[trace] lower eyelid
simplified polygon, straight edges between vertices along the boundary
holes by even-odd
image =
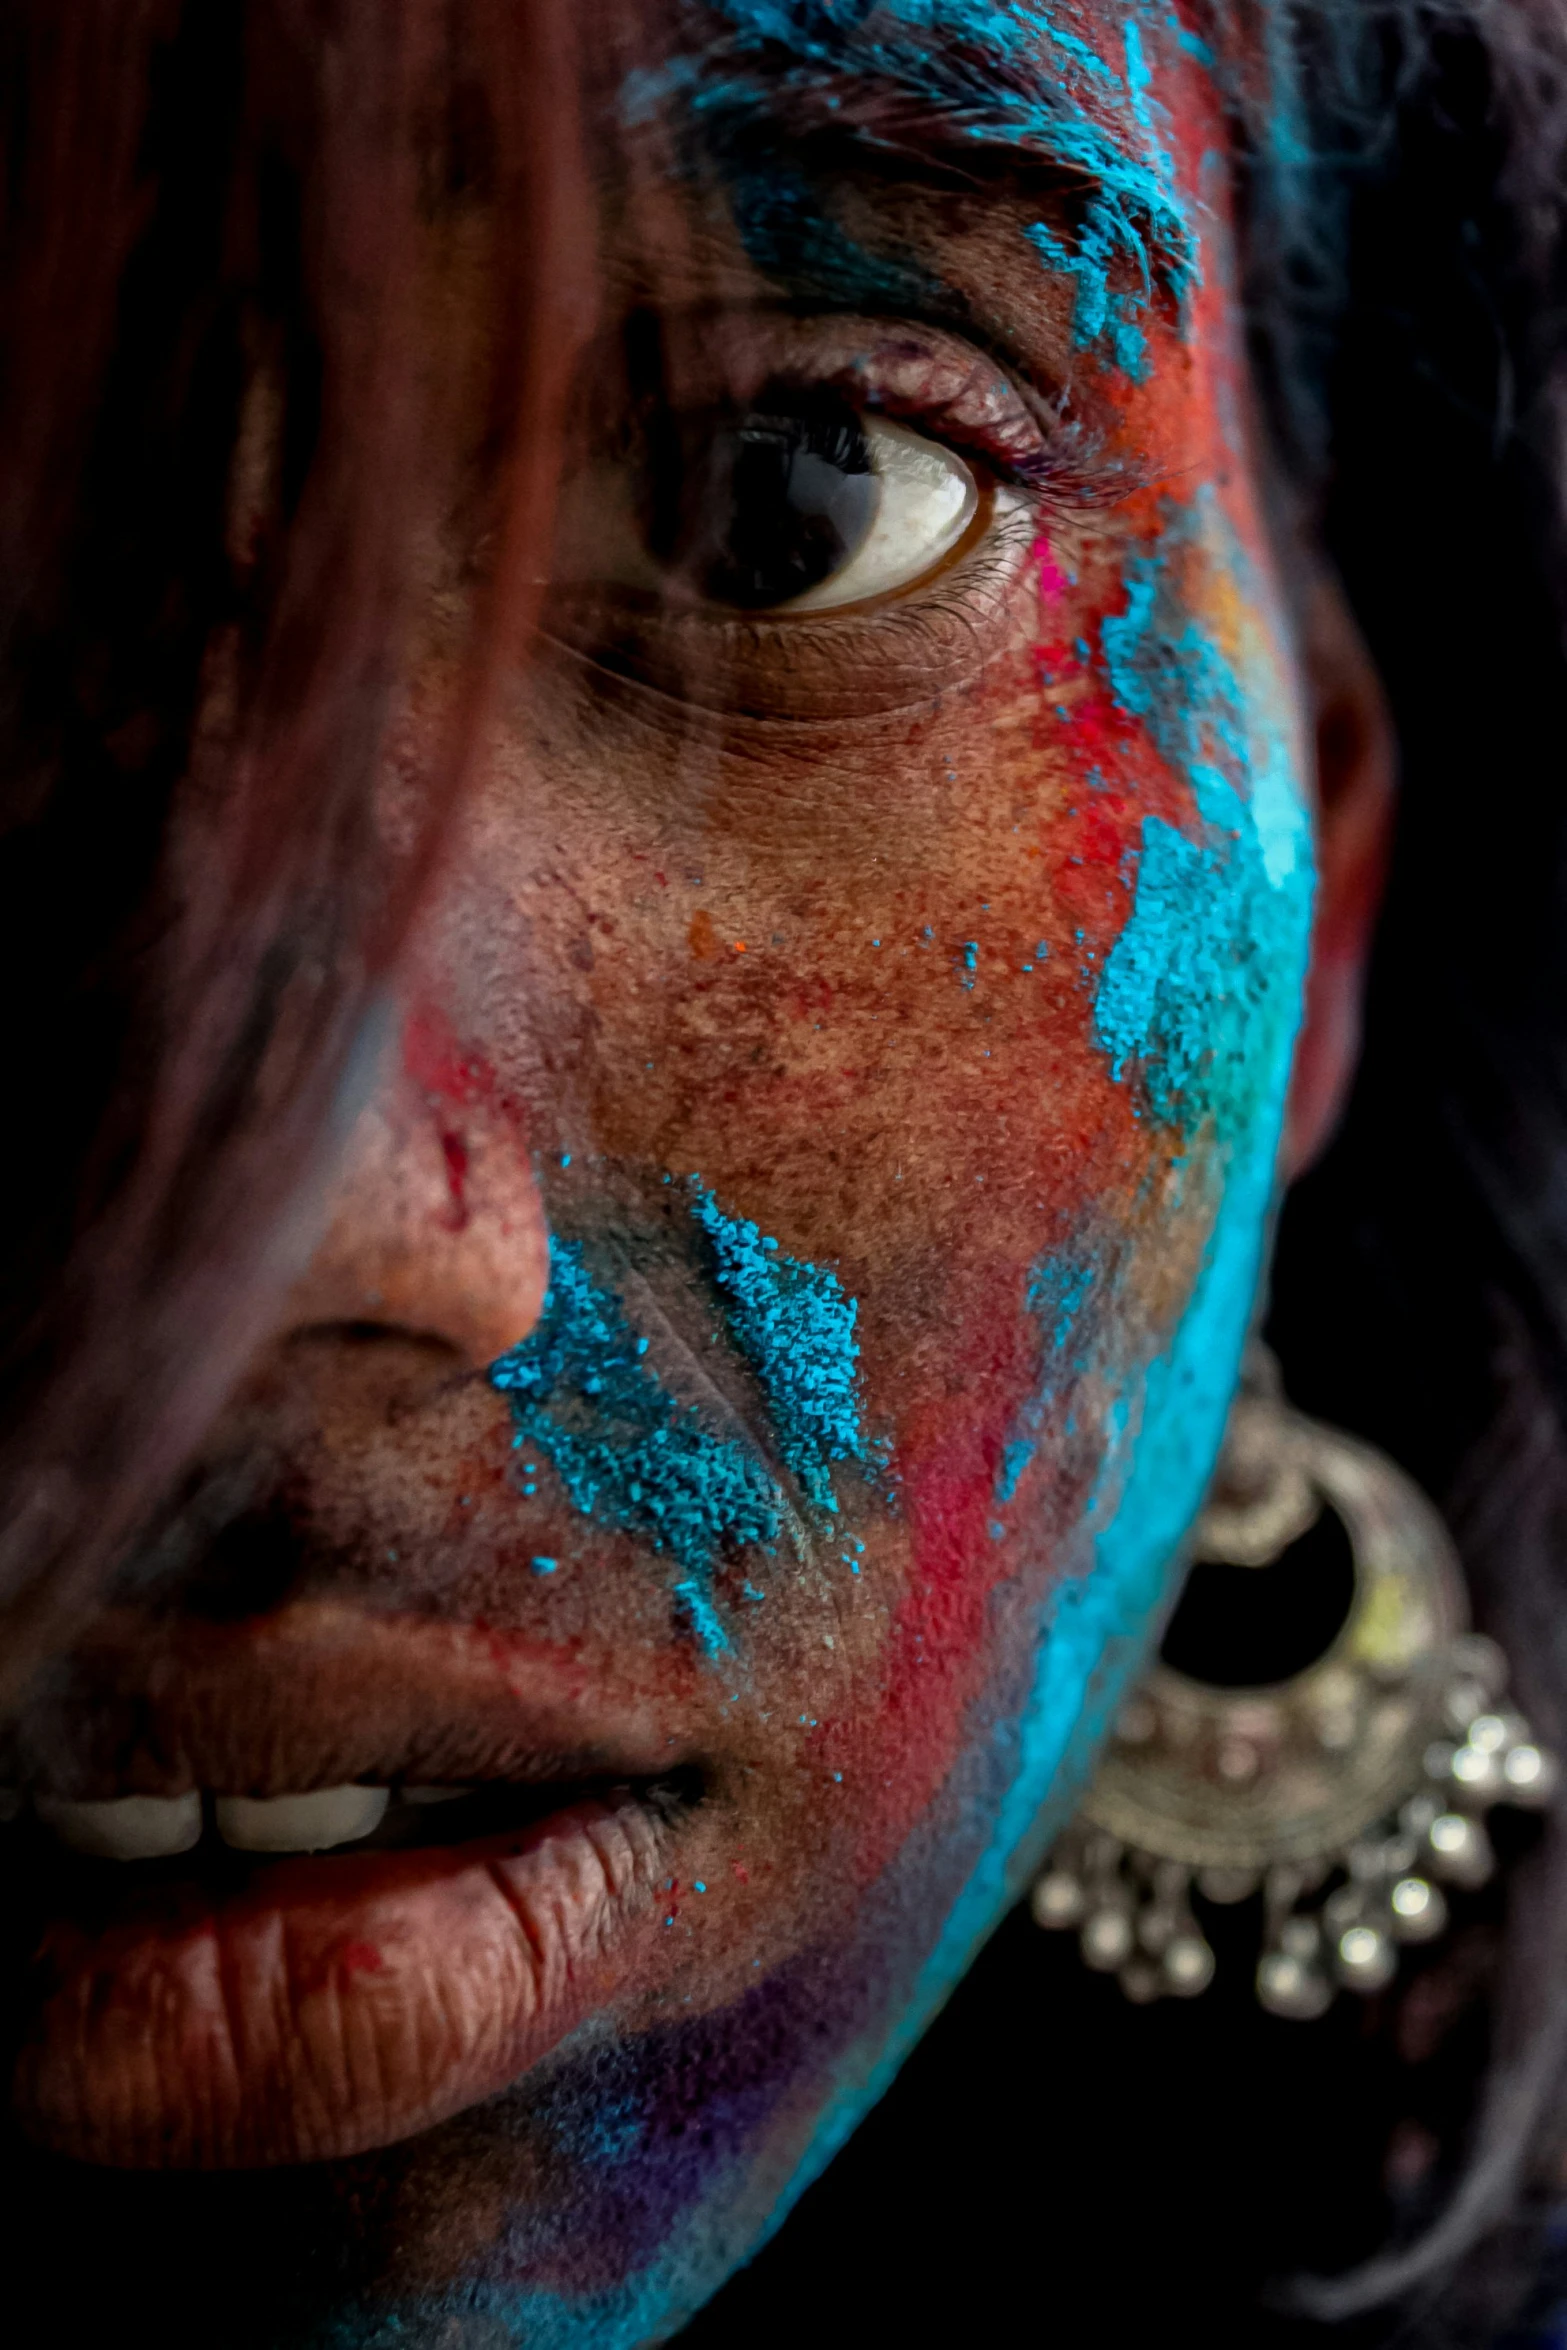
[[[905,589],[828,611],[747,615],[709,608],[623,610],[613,627],[564,624],[545,633],[632,694],[648,689],[660,703],[703,714],[719,728],[875,724],[896,713],[926,707],[936,695],[962,687],[1006,647],[1015,625],[1020,635],[1029,624],[1017,601],[1029,578],[1028,554],[1036,536],[1039,500],[1019,490],[991,486],[978,518],[980,525],[937,571]]]

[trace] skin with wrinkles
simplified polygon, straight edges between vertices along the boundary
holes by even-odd
[[[581,1836],[550,1828],[464,1847],[433,1882],[397,1858],[292,1863],[270,1874],[266,1899],[171,1921],[159,1935],[88,1936],[59,1928],[42,1955],[61,1981],[45,2020],[50,2046],[67,2045],[68,2057],[24,2053],[13,2093],[40,2137],[66,2143],[85,2129],[73,2095],[83,2079],[112,2081],[117,2094],[90,2117],[96,2160],[122,2166],[242,2166],[313,2161],[402,2138],[507,2085],[601,1995],[626,1921],[647,1931],[655,1905],[659,1842],[640,1810],[590,1812]],[[335,1928],[346,1879],[374,1877],[370,1889],[354,1888],[361,1931],[346,1943]],[[432,1977],[422,1951],[423,1904],[436,1908],[445,1965]],[[366,1982],[371,1996],[344,2000],[345,1980]],[[434,2072],[443,2088],[432,2096],[420,2084]]]
[[[600,201],[600,302],[573,409],[545,630],[499,713],[459,850],[440,878],[326,1243],[212,1444],[208,1481],[17,1728],[17,1771],[69,1793],[280,1790],[348,1778],[659,1781],[609,1914],[580,1844],[542,1895],[555,1941],[470,1858],[280,1863],[217,1927],[58,1928],[56,2011],[36,2010],[21,2069],[25,2128],[87,2164],[331,2157],[268,2184],[299,2258],[248,2319],[255,2341],[624,2347],[665,2336],[752,2248],[855,2123],[1068,1814],[1111,1710],[1146,1651],[1217,1448],[1266,1245],[1312,902],[1301,695],[1230,280],[1224,118],[1201,44],[1162,6],[732,5],[603,13],[585,71]],[[639,435],[746,410],[779,381],[828,386],[965,456],[983,487],[977,523],[935,573],[842,613],[738,615],[645,590],[634,478]],[[331,1991],[287,1989],[292,2029],[231,2078],[220,2130],[184,2113],[140,2001],[199,2036],[213,2011],[197,1975],[214,1930],[249,1957],[293,1905],[310,1921]],[[422,2002],[478,2037],[496,1975],[534,1966],[512,2038],[454,2061]],[[139,2200],[138,2261],[182,2228],[195,2188],[173,2173]],[[243,2241],[247,2180],[201,2179],[204,2243]],[[438,595],[401,757],[444,681]],[[467,282],[461,235],[437,256],[449,319]],[[351,1869],[390,1870],[352,1902]]]

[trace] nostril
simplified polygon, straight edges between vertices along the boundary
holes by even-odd
[[[297,1345],[323,1341],[363,1349],[380,1346],[412,1348],[451,1359],[458,1352],[443,1334],[400,1323],[367,1317],[317,1323],[290,1333],[290,1343]]]

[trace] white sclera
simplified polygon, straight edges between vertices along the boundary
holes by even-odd
[[[829,609],[886,593],[919,579],[951,551],[971,523],[978,506],[978,488],[972,471],[953,450],[885,419],[872,416],[863,419],[863,430],[881,490],[876,515],[865,538],[840,569],[817,586],[773,609],[790,615]]]

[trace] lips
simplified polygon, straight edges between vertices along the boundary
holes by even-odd
[[[133,1794],[189,1803],[194,1787],[210,1789],[220,1819],[310,1793],[360,1783],[476,1786],[469,1802],[395,1804],[375,1842],[412,1834],[447,1840],[263,1860],[206,1841],[194,1854],[147,1863],[66,1859],[45,1864],[52,1915],[29,1937],[27,2023],[13,2078],[13,2108],[23,2129],[55,2151],[103,2165],[169,2168],[259,2166],[348,2156],[410,2136],[508,2085],[599,2006],[654,1980],[667,1960],[659,1894],[688,1834],[693,1779],[671,1779],[681,1759],[654,1724],[602,1721],[568,1658],[519,1654],[504,1640],[470,1629],[381,1620],[314,1605],[252,1627],[188,1627],[151,1675],[129,1624],[109,1624],[71,1683],[22,1725],[17,1747],[27,1776],[46,1762],[58,1802],[106,1804]],[[100,1702],[81,1707],[83,1675]],[[6,1830],[41,1845],[41,1829]]]
[[[23,2129],[58,2152],[97,2163],[131,2167],[242,2167],[343,2157],[406,2137],[503,2088],[624,1982],[638,1937],[649,1940],[665,1842],[653,1810],[629,1792],[622,1800],[583,1803],[530,1830],[448,1850],[273,1863],[245,1891],[214,1903],[197,1889],[133,1904],[133,1914],[97,1934],[60,1922],[47,1932],[39,1958],[50,1983],[16,2067],[12,2099]]]

